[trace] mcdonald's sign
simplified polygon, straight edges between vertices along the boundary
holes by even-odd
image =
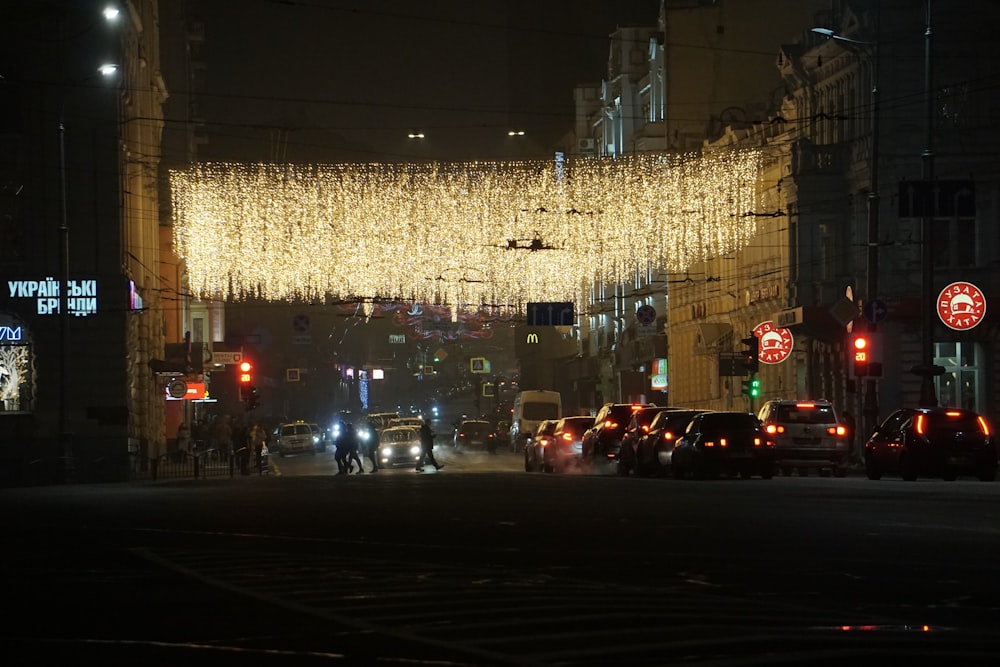
[[[537,333],[531,332],[526,335],[526,344],[539,344],[539,337]]]

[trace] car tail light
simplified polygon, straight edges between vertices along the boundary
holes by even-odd
[[[635,412],[639,410],[644,406],[640,404],[633,404],[630,409],[634,412]]]
[[[925,415],[921,414],[916,417],[915,423],[915,430],[917,434],[924,435],[925,433]]]
[[[650,429],[648,425],[642,425],[641,428],[644,433],[648,433]]]
[[[815,403],[804,402],[802,403],[798,403],[796,404],[796,408],[801,409],[811,409],[815,408]]]
[[[564,433],[563,435],[562,433],[562,439],[567,442],[572,442],[573,438],[572,434],[568,433]]]
[[[727,447],[728,443],[726,438],[720,438],[720,447],[724,447],[723,448]]]
[[[840,436],[842,437],[846,435],[846,428],[841,425],[836,426],[832,426],[827,428],[828,434],[836,436]]]
[[[769,424],[765,427],[768,434],[779,434],[784,433],[785,429],[783,425],[777,424]]]
[[[761,446],[762,442],[761,438],[755,436],[754,441],[754,447],[757,447]]]
[[[665,431],[662,436],[664,441],[670,441],[674,439],[675,437],[673,433],[669,431]]]
[[[945,411],[947,412],[945,414],[949,417],[956,418],[954,417],[959,417],[963,414],[961,412],[952,410],[953,411]]]
[[[613,421],[609,419],[604,422],[604,427],[610,429],[616,428],[618,427],[618,423]]]
[[[982,416],[977,416],[977,420],[984,435],[990,436],[990,431],[988,425],[986,421]]]
[[[705,447],[714,447],[715,445],[714,441],[705,441],[704,446]]]

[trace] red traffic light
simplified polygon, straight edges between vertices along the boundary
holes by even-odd
[[[239,364],[239,382],[242,384],[249,384],[252,380],[252,374],[251,372],[253,367],[251,363],[246,361],[244,361]]]

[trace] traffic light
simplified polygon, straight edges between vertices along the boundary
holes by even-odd
[[[854,377],[881,377],[883,373],[883,367],[881,355],[881,334],[870,332],[861,332],[851,336],[850,347],[850,352],[852,356]]]
[[[754,377],[742,382],[743,388],[742,393],[752,399],[754,399],[758,397],[760,393],[760,380]]]
[[[259,399],[258,390],[256,386],[249,386],[246,394],[245,401],[247,410],[252,410],[258,405]]]
[[[253,379],[252,375],[253,367],[251,363],[247,361],[242,361],[238,367],[238,384],[240,400],[247,401],[249,396],[249,391],[252,385]]]
[[[851,343],[851,350],[853,362],[853,371],[855,377],[863,377],[868,375],[870,348],[869,339],[865,333],[853,335]]]
[[[743,368],[748,371],[751,376],[759,371],[759,340],[755,334],[751,332],[748,337],[741,340],[745,347],[743,354]]]

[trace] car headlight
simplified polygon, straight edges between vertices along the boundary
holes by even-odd
[[[414,455],[415,455],[419,454],[421,450],[419,445],[415,445],[411,447],[410,453]]]
[[[392,453],[392,448],[390,447],[384,447],[381,451],[382,456],[389,457]]]

